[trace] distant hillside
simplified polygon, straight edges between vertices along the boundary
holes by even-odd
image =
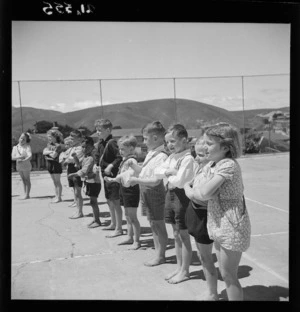
[[[44,109],[40,109],[29,107],[22,107],[23,129],[26,130],[29,128],[33,128],[34,124],[38,121],[46,120],[47,121],[55,121],[57,117],[63,114],[63,113],[57,111]],[[20,133],[22,128],[21,125],[22,124],[21,119],[21,109],[18,107],[12,107],[12,127],[13,133],[15,132]]]
[[[243,127],[243,122],[242,111],[230,111],[211,105],[195,101],[184,99],[158,99],[156,100],[123,103],[89,108],[66,113],[51,110],[39,109],[28,107],[23,107],[22,113],[23,117],[23,126],[24,130],[34,127],[35,122],[43,120],[50,121],[56,121],[60,124],[77,128],[81,126],[84,126],[92,130],[94,129],[94,121],[102,116],[111,120],[114,126],[119,126],[125,129],[140,128],[150,121],[159,120],[167,127],[176,120],[175,116],[177,115],[177,122],[183,123],[189,129],[197,128],[200,124],[208,122],[213,123],[223,121],[231,123],[239,127]],[[254,116],[260,113],[267,113],[275,109],[259,109],[257,110],[245,111],[245,123],[246,127],[250,127],[257,122],[262,122]],[[13,133],[21,131],[20,108],[13,108],[12,113],[12,127]],[[288,107],[280,110],[289,111]]]
[[[291,108],[287,107],[282,107],[284,108],[261,109],[257,109],[241,111],[232,111],[232,112],[236,117],[240,119],[243,118],[243,112],[244,114],[245,122],[245,126],[250,128],[254,128],[258,130],[262,130],[264,127],[262,123],[262,118],[257,116],[257,115],[262,114],[266,114],[270,112],[275,111],[289,112]]]

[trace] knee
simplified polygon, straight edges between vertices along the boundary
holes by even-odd
[[[202,265],[207,266],[211,264],[213,265],[213,263],[212,259],[209,255],[205,255],[199,252],[197,253],[200,260],[202,264]]]
[[[152,230],[152,231],[156,233],[158,230],[158,226],[156,222],[154,221],[150,221],[150,226]]]
[[[227,285],[235,284],[237,280],[237,278],[236,274],[227,270],[223,270],[225,269],[221,270],[221,274],[224,281]]]
[[[181,239],[181,237],[179,229],[174,229],[173,232],[174,238],[177,239]]]

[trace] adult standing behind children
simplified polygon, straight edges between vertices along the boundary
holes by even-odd
[[[139,203],[140,193],[138,184],[131,186],[129,182],[130,177],[134,176],[135,172],[130,166],[138,164],[136,158],[135,149],[137,145],[137,139],[132,135],[127,135],[122,137],[118,140],[118,144],[120,153],[123,159],[120,165],[118,174],[115,178],[105,177],[104,180],[108,182],[116,182],[120,183],[120,202],[121,206],[124,206],[125,214],[127,222],[127,239],[126,239],[117,245],[124,245],[128,244],[132,245],[131,249],[135,250],[141,247],[140,238],[140,225],[139,221],[137,217],[137,210]]]
[[[118,146],[116,141],[111,134],[113,126],[110,120],[106,119],[100,119],[95,121],[95,126],[100,140],[95,145],[96,149],[95,158],[97,163],[101,170],[103,180],[106,176],[114,178],[118,174],[119,166],[122,160],[122,156],[120,155]],[[107,201],[110,212],[111,218],[111,224],[107,227],[102,230],[114,230],[114,233],[105,237],[111,238],[123,235],[122,224],[122,210],[120,204],[120,200],[119,193],[120,185],[116,182],[108,183],[104,179],[104,185],[105,197]]]
[[[81,144],[82,140],[82,134],[79,130],[75,129],[76,130],[71,131],[70,136],[72,140],[71,147],[66,154],[67,157],[62,161],[62,165],[67,165],[67,176],[68,176],[72,173],[77,172],[80,168],[80,164],[84,157],[84,155]],[[74,194],[74,198],[76,202],[76,206],[77,210],[75,214],[68,218],[73,219],[77,219],[83,217],[83,208],[82,187],[83,183],[79,176],[71,176],[70,178],[68,177],[68,185],[73,188]]]
[[[168,148],[171,153],[167,160],[160,166],[155,169],[154,173],[157,178],[167,178],[167,189],[165,207],[165,222],[172,225],[175,242],[175,247],[177,263],[177,269],[165,278],[169,283],[174,284],[179,283],[189,278],[189,268],[192,256],[192,249],[189,235],[185,221],[185,214],[189,203],[189,199],[185,194],[183,187],[187,182],[191,182],[194,176],[195,164],[194,157],[191,155],[190,148],[188,141],[188,133],[184,126],[180,124],[175,124],[168,129],[165,138]]]
[[[192,183],[186,183],[184,187],[185,192],[190,201],[189,205],[186,212],[186,224],[190,235],[194,237],[198,256],[201,262],[208,288],[208,294],[205,298],[205,300],[214,301],[218,300],[217,283],[218,274],[214,264],[213,254],[212,256],[213,241],[209,237],[207,229],[207,201],[196,200],[193,195],[199,184],[203,178],[202,172],[205,165],[209,163],[206,157],[206,151],[203,137],[200,137],[195,144],[196,161],[199,165],[195,173],[194,179]],[[214,165],[214,162],[210,162],[210,165]]]
[[[12,154],[12,160],[16,160],[16,170],[18,171],[23,183],[24,191],[24,197],[21,199],[29,199],[30,197],[31,183],[30,178],[30,174],[32,167],[30,160],[32,158],[32,154],[30,145],[31,137],[29,133],[28,132],[24,132],[20,135],[19,139],[19,143],[15,146],[13,147]]]
[[[129,180],[132,185],[139,184],[140,188],[140,204],[141,208],[146,210],[147,217],[149,221],[153,236],[154,245],[156,254],[154,258],[144,263],[145,266],[156,266],[165,263],[165,255],[168,239],[164,218],[165,190],[163,179],[154,176],[154,169],[165,161],[168,156],[167,155],[164,148],[164,141],[165,129],[160,121],[155,121],[146,125],[142,130],[144,141],[148,149],[148,152],[142,166],[141,167],[132,163],[131,165],[135,172],[140,175],[137,177],[131,177]]]
[[[210,239],[214,240],[214,244],[221,274],[226,286],[228,300],[243,300],[243,290],[240,284],[237,276],[239,263],[241,259],[242,253],[248,249],[250,245],[251,225],[243,194],[244,189],[241,170],[240,166],[236,160],[241,154],[241,137],[239,131],[231,125],[226,123],[221,123],[210,127],[205,132],[204,137],[207,156],[207,159],[216,163],[213,167],[208,164],[203,168],[203,174],[205,178],[201,180],[199,185],[194,191],[193,197],[198,200],[208,200],[207,221],[207,228]]]
[[[61,180],[62,167],[59,161],[59,156],[63,149],[64,148],[63,143],[63,137],[61,132],[57,130],[50,129],[47,133],[48,143],[46,147],[43,151],[43,155],[44,155],[47,162],[47,169],[51,177],[54,184],[55,192],[55,196],[52,202],[57,203],[62,201],[61,194],[62,196],[62,187]]]
[[[90,203],[92,207],[93,213],[93,219],[88,225],[89,228],[93,228],[101,226],[100,217],[100,213],[97,200],[99,194],[101,189],[101,183],[99,174],[99,170],[95,170],[95,164],[93,154],[94,147],[94,143],[93,138],[89,137],[85,137],[81,145],[84,156],[80,168],[77,172],[68,174],[68,178],[79,177],[85,182],[86,188],[86,195],[90,197]]]

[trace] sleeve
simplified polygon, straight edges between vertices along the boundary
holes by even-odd
[[[47,145],[43,150],[43,155],[46,151],[47,152],[51,151],[48,144]]]
[[[168,168],[169,168],[170,162],[170,156],[162,162],[161,163],[160,165],[157,163],[154,168],[154,176],[159,179],[161,179],[166,178],[165,173]]]
[[[113,139],[107,143],[108,145],[108,152],[113,155],[115,159],[110,163],[112,164],[114,168],[118,168],[120,164],[122,161],[122,156],[120,155],[118,146],[116,140]]]
[[[16,146],[13,146],[12,152],[11,155],[12,159],[13,158],[17,157],[16,153],[17,155],[16,150]]]
[[[169,177],[168,180],[174,187],[183,188],[184,184],[188,182],[190,182],[194,179],[194,175],[196,166],[193,156],[189,156],[184,158],[176,175],[172,176]]]
[[[119,174],[120,179],[121,177],[121,182],[124,187],[128,187],[132,185],[130,184],[129,179],[135,174],[133,169],[130,168],[130,169],[123,172]]]
[[[80,177],[84,177],[88,175],[91,172],[93,172],[93,164],[94,166],[93,156],[92,158],[91,156],[87,158],[84,163],[81,169],[77,171],[77,173]]]
[[[214,174],[217,175],[217,174],[222,176],[223,177],[227,180],[232,180],[234,174],[235,168],[235,162],[231,159],[225,159],[220,161],[215,170]]]
[[[99,165],[100,155],[99,146],[99,142],[98,142],[94,144],[94,148],[95,148],[93,152],[93,156],[96,164],[97,166]]]
[[[80,146],[76,147],[76,148],[74,152],[76,153],[77,157],[78,158],[80,163],[83,161],[84,155],[83,151],[81,146]]]
[[[61,152],[59,156],[59,163],[63,162],[66,157],[66,152]]]
[[[26,159],[30,159],[32,156],[32,151],[30,146],[28,145],[26,149],[26,155],[27,153]]]

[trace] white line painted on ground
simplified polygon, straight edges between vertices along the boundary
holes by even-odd
[[[257,259],[253,258],[246,253],[244,252],[242,256],[243,257],[247,259],[249,261],[253,262],[257,266],[269,273],[273,275],[277,278],[288,284],[289,284],[289,281],[285,278],[278,274],[273,270],[265,265],[257,261]]]
[[[259,204],[264,206],[269,207],[273,209],[278,210],[285,213],[289,213],[289,211],[284,210],[280,208],[272,206],[273,205],[270,205],[254,200],[247,197],[245,197],[245,199]]]
[[[263,236],[276,235],[285,234],[289,234],[289,232],[287,231],[283,232],[278,232],[263,234],[254,234],[250,236],[253,237],[259,237]]]

